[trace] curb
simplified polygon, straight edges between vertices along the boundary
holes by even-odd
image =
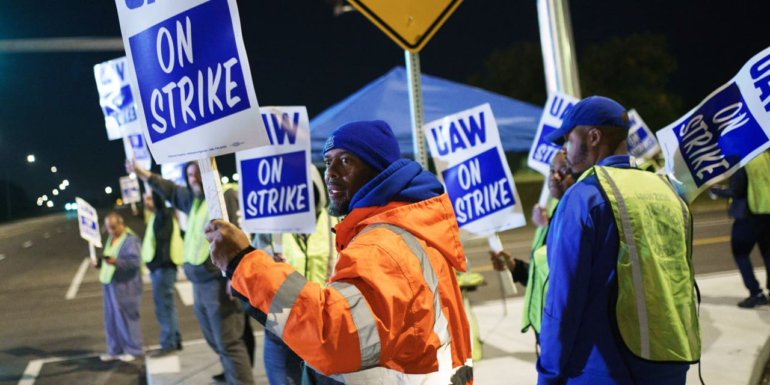
[[[760,351],[760,352],[755,361],[751,375],[748,385],[760,385],[765,369],[767,365],[770,360],[770,337],[768,337]]]

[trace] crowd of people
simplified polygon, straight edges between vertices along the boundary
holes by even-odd
[[[144,205],[150,212],[143,241],[113,212],[104,220],[109,235],[99,267],[104,290],[104,317],[107,351],[101,359],[129,361],[145,354],[138,322],[142,263],[150,270],[161,349],[146,353],[155,356],[173,354],[183,347],[172,294],[179,264],[193,286],[195,314],[208,346],[218,354],[224,371],[214,379],[232,384],[253,384],[254,345],[250,318],[265,326],[264,362],[270,384],[473,384],[473,366],[470,330],[455,272],[466,272],[466,259],[451,202],[438,179],[414,161],[402,159],[396,138],[386,121],[362,121],[345,124],[330,134],[323,151],[325,176],[314,175],[316,232],[312,234],[245,234],[238,226],[237,186],[225,186],[225,199],[230,221],[210,220],[197,162],[186,165],[187,187],[178,186],[128,160],[125,167],[149,185]],[[496,270],[509,270],[514,280],[526,286],[521,332],[534,329],[540,351],[536,366],[539,384],[684,384],[689,367],[700,360],[701,339],[692,256],[692,214],[665,177],[637,168],[627,151],[628,117],[626,110],[612,99],[596,96],[579,101],[565,116],[562,125],[546,138],[564,147],[553,159],[548,184],[551,198],[546,207],[535,206],[533,222],[538,225],[529,262],[512,258],[508,251],[490,252]],[[748,255],[756,242],[770,267],[770,195],[770,154],[766,152],[732,177],[729,188],[711,190],[714,194],[733,198],[730,213],[736,220],[733,230],[733,252],[751,296],[738,306],[752,307],[769,303],[754,277]],[[184,232],[176,219],[175,209],[188,215]]]

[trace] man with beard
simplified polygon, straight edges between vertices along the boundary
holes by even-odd
[[[206,340],[210,347],[218,354],[224,370],[224,378],[228,384],[253,384],[254,380],[246,347],[241,338],[244,330],[244,313],[238,301],[230,298],[227,293],[227,280],[209,258],[209,244],[204,235],[203,230],[209,218],[198,162],[190,162],[184,167],[188,188],[182,187],[142,168],[135,160],[126,162],[127,173],[135,172],[137,176],[149,184],[151,188],[178,209],[188,214],[188,221],[184,239],[184,273],[193,285],[194,303],[194,312]],[[226,206],[237,207],[237,194],[232,190],[225,195]]]
[[[577,181],[564,195],[557,208],[547,238],[547,260],[550,271],[540,334],[541,354],[537,363],[540,384],[685,384],[688,365],[700,359],[700,329],[697,315],[692,261],[691,214],[665,178],[630,166],[626,140],[630,124],[625,109],[612,99],[595,96],[580,101],[566,114],[561,127],[545,138],[557,144],[565,144],[566,160]]]
[[[345,217],[335,228],[338,259],[327,287],[309,281],[287,264],[277,263],[265,253],[251,247],[247,236],[230,224],[215,219],[206,228],[206,236],[212,244],[212,259],[232,280],[233,289],[252,304],[252,313],[270,332],[279,337],[306,362],[303,384],[403,384],[407,383],[472,384],[472,375],[469,330],[454,269],[464,271],[466,267],[458,229],[451,203],[437,179],[415,162],[401,158],[397,141],[390,127],[383,120],[347,123],[331,133],[324,148],[324,159],[327,166],[325,181],[329,191],[331,215]]]

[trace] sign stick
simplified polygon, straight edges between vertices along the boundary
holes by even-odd
[[[93,242],[88,242],[89,246],[89,256],[92,262],[95,263],[96,263],[97,259],[95,249]]]
[[[499,274],[499,282],[504,316],[507,316],[507,310],[506,297],[518,293],[517,289],[512,279],[511,272],[506,269],[498,272]],[[494,233],[488,237],[488,240],[490,248],[493,252],[498,253],[503,250],[503,246],[498,234]],[[501,260],[504,257],[500,256]]]
[[[226,209],[220,177],[215,158],[212,157],[204,159],[198,160],[198,164],[200,169],[204,192],[206,198],[209,215],[210,220],[217,219],[221,219],[225,221],[229,221],[228,214]]]
[[[545,180],[543,185],[538,203],[538,204],[542,209],[546,209],[547,204],[550,197],[550,190],[548,184],[548,178],[546,175],[546,180]]]

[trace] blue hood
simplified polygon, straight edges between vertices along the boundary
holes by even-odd
[[[392,164],[359,190],[352,199],[349,205],[349,210],[365,207],[384,206],[391,201],[414,203],[440,196],[444,191],[443,186],[433,174],[425,170],[416,162],[406,159],[400,159]]]

